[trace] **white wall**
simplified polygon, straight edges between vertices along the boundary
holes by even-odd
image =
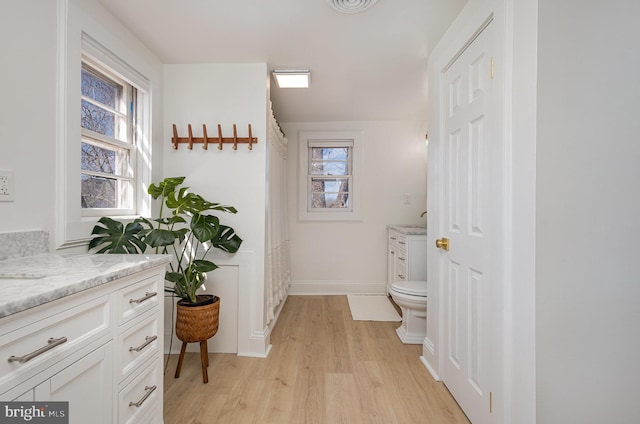
[[[635,1],[603,2],[576,0],[539,0],[538,74],[536,283],[537,417],[539,423],[620,423],[637,422],[639,413],[637,380],[640,373],[638,354],[640,350],[640,286],[636,267],[640,256],[638,212],[640,208],[640,144],[637,139],[640,132],[640,85],[638,81],[640,27],[637,22],[640,12],[640,3]]]
[[[511,0],[507,2],[507,13],[512,13],[513,21],[507,29],[507,57],[513,57],[513,66],[511,70],[512,88],[511,98],[505,100],[512,108],[510,151],[507,155],[511,157],[509,189],[511,196],[511,234],[506,241],[510,255],[510,268],[507,264],[507,287],[505,298],[510,299],[505,315],[510,318],[506,329],[507,351],[505,356],[509,362],[505,364],[507,379],[511,385],[511,391],[505,394],[505,416],[514,424],[536,424],[536,409],[535,312],[535,223],[536,123],[537,36],[538,32],[537,11],[537,0]]]
[[[423,122],[401,121],[382,122],[332,122],[310,123],[281,123],[282,128],[288,140],[290,243],[291,248],[292,284],[289,294],[384,293],[387,273],[387,224],[426,224],[426,217],[420,218],[420,213],[426,209],[426,174],[427,148],[425,138],[426,126]],[[300,179],[298,168],[299,131],[337,131],[341,130],[358,130],[364,133],[363,152],[364,169],[360,181],[364,181],[362,203],[362,220],[353,222],[298,222],[297,192]],[[410,205],[404,205],[404,193],[410,196]]]
[[[0,69],[0,76],[3,82],[3,100],[0,104],[0,169],[14,171],[15,181],[15,200],[11,203],[0,202],[0,232],[34,229],[53,230],[54,220],[50,213],[54,210],[55,198],[54,182],[55,165],[53,161],[56,129],[55,117],[56,57],[56,2],[48,0],[30,1],[15,0],[2,2],[3,11],[0,15],[0,50],[2,54],[2,65]]]
[[[239,261],[245,262],[242,266],[249,269],[237,270],[238,279],[228,283],[236,286],[239,303],[237,312],[238,322],[238,352],[261,354],[269,347],[264,305],[265,209],[266,177],[266,141],[268,109],[267,65],[263,63],[251,64],[217,64],[165,65],[164,154],[163,176],[186,176],[185,184],[209,200],[234,206],[239,213],[220,215],[221,222],[234,228],[243,241],[240,253],[230,256],[214,254],[213,261],[236,267],[240,266]],[[187,126],[192,123],[194,137],[203,137],[202,125],[206,123],[208,136],[217,137],[217,124],[221,124],[224,138],[233,136],[233,124],[237,125],[238,137],[248,137],[247,125],[252,124],[252,135],[259,139],[250,152],[245,144],[240,144],[235,152],[230,144],[223,145],[223,150],[218,150],[215,144],[205,151],[199,143],[190,151],[184,143],[175,151],[171,146],[172,125],[176,123],[179,137],[187,136]],[[235,325],[227,320],[221,320],[221,325]],[[250,340],[255,340],[257,346],[252,347]]]
[[[56,226],[60,215],[57,205],[64,187],[59,176],[67,170],[55,161],[58,155],[58,128],[65,123],[58,121],[57,114],[65,99],[57,97],[59,67],[56,61],[65,59],[58,50],[57,41],[59,34],[67,34],[66,54],[70,64],[78,69],[68,69],[70,75],[79,75],[76,84],[69,84],[68,91],[59,93],[69,99],[79,99],[80,31],[85,31],[149,78],[153,88],[152,108],[155,116],[152,129],[157,135],[162,127],[161,111],[162,89],[162,65],[154,55],[150,52],[94,0],[8,0],[3,2],[3,12],[0,16],[0,42],[3,55],[0,75],[4,82],[3,97],[6,101],[0,102],[0,169],[13,170],[15,175],[15,200],[11,203],[0,202],[0,233],[31,229],[49,230],[51,250],[57,246]],[[70,128],[66,140],[78,140],[78,149],[70,149],[69,166],[79,170],[79,105],[78,117],[69,117],[69,122],[78,122],[77,128]],[[158,172],[161,154],[158,144],[153,157],[154,172]],[[58,10],[69,12],[59,19],[68,27],[57,29]],[[84,246],[75,251],[85,252]]]

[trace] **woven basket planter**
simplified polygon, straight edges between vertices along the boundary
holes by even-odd
[[[214,336],[218,329],[220,300],[218,297],[211,295],[198,296],[198,300],[204,300],[204,296],[213,298],[213,302],[199,306],[194,306],[194,304],[187,303],[181,300],[177,304],[176,329],[176,335],[178,339],[186,343],[200,342],[205,341]]]

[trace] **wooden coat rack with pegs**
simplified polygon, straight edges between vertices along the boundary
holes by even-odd
[[[252,145],[258,142],[257,137],[252,137],[252,131],[251,124],[248,124],[248,137],[237,137],[237,131],[236,124],[233,125],[233,137],[223,137],[222,132],[221,125],[217,124],[217,137],[211,137],[208,135],[206,125],[203,123],[203,137],[193,137],[191,124],[188,124],[188,137],[179,137],[176,124],[173,124],[173,136],[171,141],[174,150],[178,150],[178,144],[183,143],[188,144],[187,148],[192,151],[194,143],[202,143],[203,150],[208,150],[209,144],[217,144],[218,151],[223,149],[223,144],[232,144],[233,150],[237,150],[237,144],[248,144],[248,149],[252,150]]]

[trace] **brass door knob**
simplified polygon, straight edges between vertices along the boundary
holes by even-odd
[[[449,251],[449,240],[450,239],[442,237],[444,238],[438,239],[436,241],[436,247],[440,249],[444,249],[445,251]]]

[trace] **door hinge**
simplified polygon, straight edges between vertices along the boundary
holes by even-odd
[[[494,57],[491,57],[490,60],[490,78],[493,79],[494,79]]]
[[[492,397],[492,392],[490,392],[489,401],[489,411],[491,415],[492,413],[492,401],[493,395]]]

